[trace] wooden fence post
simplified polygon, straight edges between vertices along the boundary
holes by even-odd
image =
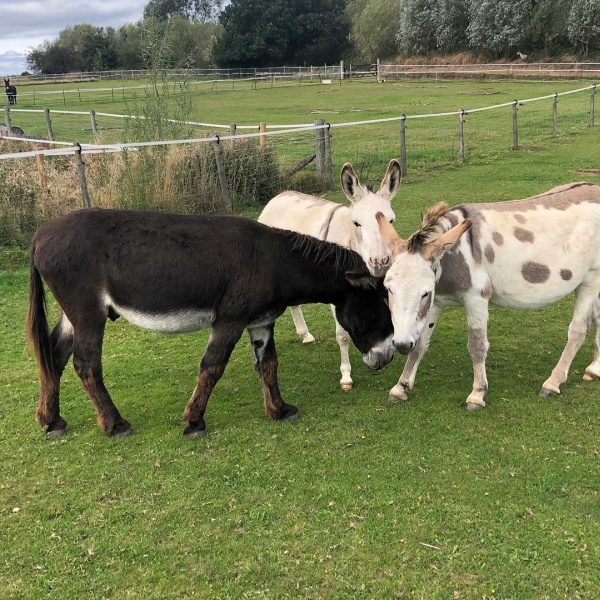
[[[218,139],[213,142],[214,151],[223,202],[226,213],[230,214],[233,213],[233,209],[229,190],[225,168],[222,155],[222,149],[220,145],[219,134],[213,134]]]
[[[266,148],[267,143],[267,139],[265,135],[261,135],[260,138],[260,147],[262,148]],[[261,134],[266,133],[267,129],[267,125],[264,121],[259,124],[259,130]]]
[[[82,151],[81,145],[78,142],[76,145],[75,155],[79,174],[80,183],[82,194],[83,204],[84,208],[89,208],[91,207],[85,172],[85,163],[83,162],[81,153]]]
[[[466,112],[462,108],[459,114],[459,162],[462,163],[464,162],[465,153],[464,142],[464,113]]]
[[[50,117],[50,109],[48,108],[44,108],[44,109],[48,139],[52,141],[54,139],[51,120]]]
[[[518,102],[516,99],[513,104],[513,149],[514,151],[518,150],[518,123],[517,108]]]
[[[232,122],[231,124],[230,122],[230,134],[231,136],[235,136],[236,134],[236,130],[237,128],[236,123]]]
[[[329,191],[334,191],[333,168],[331,146],[330,124],[327,123],[328,127],[322,130],[324,139],[325,159],[327,186]]]
[[[590,117],[589,124],[590,127],[594,127],[594,123],[595,115],[594,116],[595,108],[595,98],[596,84],[594,84],[591,89],[590,92],[591,92],[590,97]]]
[[[557,127],[557,101],[558,95],[559,94],[555,93],[553,103],[553,137],[557,137],[558,136]]]
[[[325,173],[325,143],[323,129],[319,128],[315,130],[315,143],[316,165],[316,173],[319,178],[323,177]],[[321,126],[325,123],[323,119],[315,119],[315,126]]]
[[[99,142],[99,135],[97,127],[95,115],[95,111],[94,110],[90,110],[90,116],[92,129],[95,143],[98,144]]]
[[[401,153],[401,162],[400,160],[401,168],[401,175],[405,176],[407,172],[407,167],[406,144],[406,128],[405,123],[406,119],[406,115],[402,114],[400,122],[400,131]]]
[[[6,124],[8,131],[9,136],[13,136],[12,126],[11,121],[10,113],[10,109],[9,105],[5,105],[4,108],[5,118]]]

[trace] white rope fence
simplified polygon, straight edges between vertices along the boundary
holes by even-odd
[[[166,146],[215,142],[288,134],[324,129],[328,129],[366,125],[389,122],[463,115],[501,108],[516,105],[524,105],[530,103],[583,92],[596,89],[596,84],[573,90],[522,100],[514,100],[510,102],[479,108],[437,113],[413,115],[402,115],[394,117],[337,123],[328,123],[324,125],[305,124],[293,125],[275,125],[269,126],[276,131],[264,131],[237,135],[215,136],[196,138],[113,144],[82,144],[78,145],[68,142],[61,142],[2,136],[0,138],[23,142],[52,144],[70,146],[71,148],[0,154],[0,160],[4,160],[35,157],[39,155],[50,156],[72,155],[82,148],[81,153],[86,154],[102,152],[111,152],[155,146]],[[230,125],[225,125],[173,120],[168,122],[229,129]],[[146,117],[103,113],[95,113],[101,116],[121,118],[144,119]],[[54,111],[66,114],[88,115],[90,113],[77,111]],[[21,112],[44,112],[43,110],[23,109],[15,109]],[[256,129],[255,125],[236,126],[241,129]]]

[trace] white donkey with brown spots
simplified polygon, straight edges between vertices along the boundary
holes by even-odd
[[[575,290],[574,314],[568,330],[568,341],[558,363],[542,387],[540,395],[546,397],[560,394],[560,387],[567,379],[569,368],[593,320],[596,331],[594,360],[585,371],[584,380],[600,380],[600,187],[590,183],[575,183],[555,188],[544,194],[523,200],[495,203],[462,205],[449,209],[442,203],[427,211],[420,229],[407,240],[402,240],[382,214],[379,218],[380,230],[392,254],[392,264],[385,278],[394,328],[394,346],[408,358],[399,382],[390,392],[390,400],[405,400],[414,383],[418,366],[428,346],[433,329],[440,314],[446,306],[465,306],[468,326],[468,350],[473,362],[474,376],[473,390],[466,400],[469,410],[485,407],[484,397],[488,388],[485,365],[488,348],[487,329],[489,303],[507,308],[536,309],[553,303]]]
[[[376,216],[380,212],[388,223],[393,222],[395,215],[391,207],[391,201],[397,193],[401,180],[401,171],[399,161],[392,159],[379,189],[376,193],[370,186],[363,187],[351,165],[346,162],[341,171],[341,187],[350,202],[350,207],[313,196],[292,191],[283,192],[271,200],[264,208],[258,220],[262,223],[274,227],[291,230],[346,247],[360,254],[372,275],[382,278],[390,264],[390,254],[381,237]],[[353,384],[349,356],[350,337],[336,320],[336,336],[341,352],[341,387],[345,390],[351,389]],[[312,343],[315,339],[308,329],[300,306],[290,307],[297,333],[305,344]],[[378,365],[368,365],[374,368],[383,368]]]

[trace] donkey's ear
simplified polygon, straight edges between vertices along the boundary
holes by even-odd
[[[357,176],[351,164],[345,163],[343,167],[342,167],[340,179],[342,189],[350,202],[354,203],[362,199],[365,194],[365,190],[361,185]]]
[[[423,258],[433,261],[440,258],[444,253],[452,248],[458,241],[462,235],[472,227],[473,223],[470,219],[466,219],[431,242],[424,245],[421,251]]]
[[[400,238],[392,225],[380,211],[376,215],[380,233],[385,245],[391,253],[393,258],[405,249],[406,245],[406,242]]]
[[[346,271],[345,276],[351,285],[364,288],[375,288],[378,283],[378,279],[372,276],[364,264],[360,267],[351,271]]]
[[[386,200],[391,200],[396,194],[400,186],[401,180],[401,168],[398,160],[392,159],[389,164],[388,168],[377,194],[377,195]]]

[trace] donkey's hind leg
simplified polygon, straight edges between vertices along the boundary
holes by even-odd
[[[568,330],[568,341],[559,360],[550,377],[544,382],[540,396],[548,397],[560,394],[560,385],[567,380],[569,369],[574,357],[584,341],[592,318],[593,303],[597,296],[600,281],[593,280],[600,279],[600,275],[589,281],[584,281],[576,290],[574,314]]]
[[[302,310],[300,306],[291,306],[290,309],[295,327],[297,333],[302,339],[303,344],[309,344],[314,342],[315,340],[314,336],[309,332],[307,325],[304,318]]]
[[[596,380],[600,380],[600,299],[597,295],[593,301],[592,310],[592,319],[595,329],[595,349],[593,362],[586,368],[583,380],[589,381]]]
[[[124,437],[133,434],[130,423],[122,418],[118,410],[114,404],[103,382],[102,365],[101,359],[105,320],[96,319],[94,323],[93,316],[89,323],[75,327],[73,349],[73,364],[76,372],[80,378],[84,388],[98,413],[98,422],[104,433],[112,437]]]
[[[296,420],[298,416],[298,410],[295,406],[284,403],[279,389],[277,373],[278,362],[274,340],[274,322],[266,326],[248,327],[255,363],[255,367],[261,378],[264,397],[265,411],[268,417],[275,420]]]
[[[41,382],[40,397],[37,410],[37,419],[42,426],[47,425],[46,433],[50,438],[67,434],[67,422],[60,416],[59,401],[60,379],[73,350],[73,327],[63,312],[60,319],[54,328],[50,336],[53,370],[52,377]]]
[[[214,324],[209,342],[200,364],[200,371],[197,384],[192,396],[188,403],[184,412],[183,420],[189,424],[184,431],[184,435],[188,437],[203,437],[206,433],[206,426],[203,418],[210,395],[215,386],[223,374],[232,352],[243,332],[243,327],[235,323],[222,322]]]

